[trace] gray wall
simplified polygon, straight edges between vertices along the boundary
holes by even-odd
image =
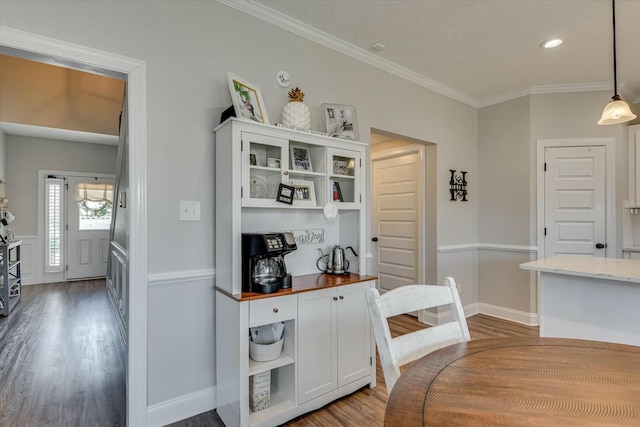
[[[7,135],[7,193],[10,197],[10,209],[17,219],[12,224],[15,235],[37,235],[37,224],[38,170],[49,170],[115,174],[117,146],[113,146],[11,135]]]

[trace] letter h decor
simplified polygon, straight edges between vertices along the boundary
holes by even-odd
[[[467,190],[466,188],[467,184],[466,177],[467,171],[460,171],[462,175],[456,175],[456,170],[450,170],[451,174],[450,183],[449,181],[451,198],[450,201],[456,201],[458,198],[462,201],[467,201]]]

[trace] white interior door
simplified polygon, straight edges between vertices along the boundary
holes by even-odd
[[[67,181],[68,185],[67,192],[67,279],[79,279],[105,276],[108,261],[110,233],[114,183],[114,179],[85,177],[69,177]]]
[[[422,166],[424,157],[422,153],[423,147],[417,144],[388,152],[372,154],[373,231],[371,236],[378,241],[373,243],[374,261],[381,290],[386,291],[404,285],[420,283],[424,280],[422,257],[424,211],[423,207],[424,191]]]
[[[606,256],[606,155],[605,146],[577,146],[573,147],[545,147],[545,159],[546,169],[544,177],[545,193],[545,258],[558,254],[588,254],[602,257]]]

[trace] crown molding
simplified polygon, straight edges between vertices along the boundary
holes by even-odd
[[[27,125],[15,123],[4,122],[0,122],[0,129],[7,134],[14,135],[61,140],[88,143],[102,144],[118,146],[119,136],[101,134],[79,131],[46,127]]]
[[[539,85],[513,91],[485,99],[479,104],[479,108],[481,108],[497,104],[521,97],[530,95],[563,93],[601,91],[612,91],[614,86],[610,83],[595,82],[597,83],[581,83],[569,84],[547,85]]]
[[[409,69],[382,58],[356,46],[286,15],[262,5],[252,0],[245,1],[229,0],[217,0],[218,2],[228,6],[293,33],[351,57],[357,60],[392,74],[433,91],[471,106],[475,108],[479,108],[479,100],[447,86]]]

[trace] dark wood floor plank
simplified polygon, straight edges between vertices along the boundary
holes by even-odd
[[[21,300],[9,317],[0,318],[0,426],[125,426],[125,383],[126,377],[124,348],[105,287],[103,279],[41,285],[24,286]]]

